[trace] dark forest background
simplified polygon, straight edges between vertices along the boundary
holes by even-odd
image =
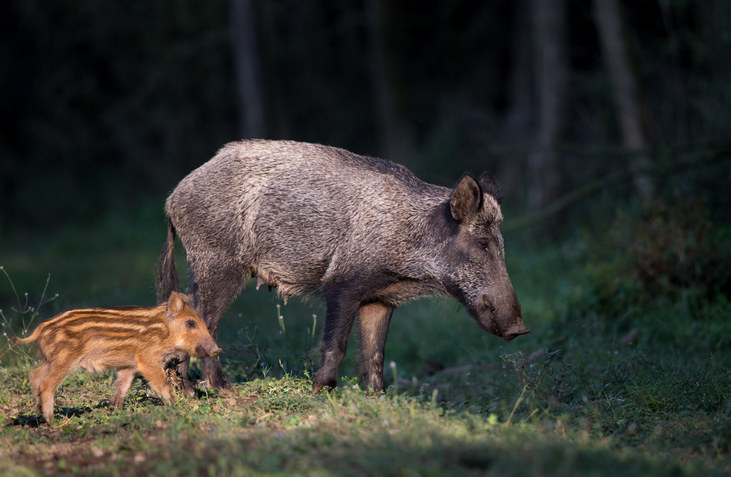
[[[731,130],[731,3],[721,0],[598,0],[388,1],[294,0],[248,1],[153,0],[125,2],[6,0],[0,8],[0,96],[0,230],[36,233],[65,223],[87,222],[152,201],[160,202],[185,174],[211,157],[222,144],[248,136],[319,142],[401,162],[429,181],[451,186],[464,171],[492,170],[499,177],[511,206],[534,211],[570,203],[571,193],[603,190],[605,177],[627,197],[648,199],[670,179],[676,192],[703,191],[719,212],[729,204],[726,192],[731,182],[726,154]],[[713,173],[696,182],[677,179],[710,167]]]

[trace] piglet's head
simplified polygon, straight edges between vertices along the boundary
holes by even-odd
[[[176,344],[176,348],[181,349],[192,355],[199,357],[216,357],[222,351],[208,331],[206,324],[191,305],[187,296],[173,291],[168,300],[166,313],[169,324],[170,332]]]

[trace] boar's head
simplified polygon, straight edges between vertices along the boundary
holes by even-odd
[[[210,334],[204,321],[192,306],[188,297],[177,292],[172,292],[167,303],[167,315],[170,333],[175,343],[176,348],[181,349],[194,356],[201,357],[216,357],[222,351]]]
[[[500,231],[502,216],[500,208],[501,194],[499,186],[490,174],[484,173],[478,180],[466,174],[453,189],[448,210],[452,233],[443,257],[443,266],[447,268],[445,284],[449,292],[460,300],[482,328],[506,340],[511,340],[518,336],[529,332],[522,319],[521,311],[506,269],[503,237]]]

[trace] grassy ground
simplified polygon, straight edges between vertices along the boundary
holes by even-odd
[[[510,246],[515,240],[508,235],[508,267],[532,333],[507,344],[482,332],[454,302],[429,299],[416,301],[395,312],[386,351],[388,391],[382,395],[363,394],[353,377],[358,371],[354,352],[345,360],[338,391],[312,396],[309,378],[317,362],[313,350],[325,317],[321,303],[297,301],[278,308],[275,294],[248,288],[223,319],[220,339],[225,369],[235,384],[235,395],[220,396],[200,390],[197,398],[164,407],[142,380],[137,379],[121,411],[108,407],[114,373],[73,373],[56,394],[56,421],[51,427],[41,423],[26,379],[35,359],[30,348],[12,349],[0,339],[0,474],[181,475],[625,475],[728,475],[731,470],[731,304],[723,293],[707,295],[690,290],[651,295],[627,285],[616,262],[602,256],[591,237],[571,238],[550,246]],[[14,334],[61,310],[78,307],[154,303],[153,268],[165,232],[155,210],[57,234],[48,239],[3,244],[0,264],[13,280],[18,297],[4,275],[0,275],[0,304],[5,333]],[[37,308],[48,271],[51,275],[46,297],[60,296]]]

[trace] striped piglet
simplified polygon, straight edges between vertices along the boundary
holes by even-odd
[[[32,391],[37,400],[38,408],[46,422],[51,423],[53,416],[55,391],[69,373],[78,368],[93,372],[109,369],[117,369],[114,397],[110,403],[120,409],[136,374],[140,373],[167,405],[174,400],[168,386],[164,365],[173,358],[186,354],[202,357],[215,357],[222,351],[209,333],[205,323],[190,304],[187,296],[173,291],[166,303],[151,308],[139,307],[94,308],[67,311],[40,324],[30,336],[24,339],[13,338],[14,343],[37,343],[41,357],[41,365],[30,373],[30,382]]]

